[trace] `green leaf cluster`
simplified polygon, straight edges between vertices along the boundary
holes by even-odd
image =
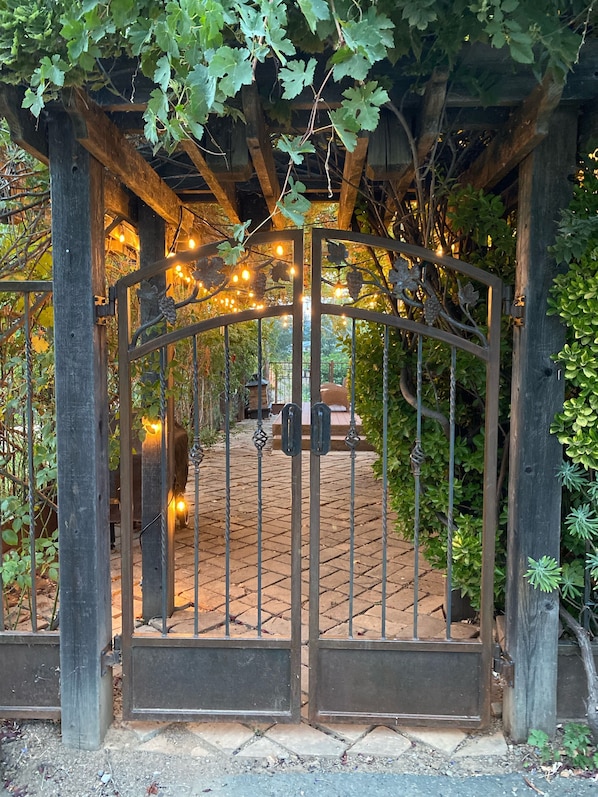
[[[38,116],[47,101],[56,97],[65,86],[105,86],[117,92],[110,75],[118,58],[134,59],[139,70],[153,85],[144,113],[145,135],[154,147],[174,148],[178,141],[191,135],[201,140],[210,115],[241,117],[239,91],[256,81],[260,65],[272,60],[277,72],[274,101],[285,103],[308,91],[318,107],[322,88],[331,81],[344,85],[340,107],[328,110],[328,129],[311,127],[307,137],[336,134],[350,151],[360,130],[372,131],[377,127],[380,107],[388,100],[387,90],[392,78],[392,68],[404,55],[410,61],[400,69],[413,75],[414,89],[438,66],[453,69],[463,48],[476,41],[507,49],[514,62],[528,64],[539,73],[548,67],[564,75],[575,62],[586,31],[586,4],[578,0],[456,0],[266,0],[51,0],[4,0],[0,5],[0,81],[26,86],[24,105]],[[295,224],[304,214],[289,207],[289,199],[281,210]],[[125,100],[135,101],[135,75]],[[315,52],[322,53],[323,72],[316,69]]]
[[[560,316],[567,328],[567,343],[554,358],[564,370],[566,396],[562,412],[556,416],[552,429],[565,448],[566,455],[574,462],[593,470],[598,470],[598,181],[595,162],[589,160],[582,172],[569,208],[563,212],[559,225],[558,237],[552,252],[568,269],[554,279],[549,312]]]
[[[598,748],[594,745],[590,728],[585,723],[568,722],[553,742],[545,732],[535,729],[531,730],[527,741],[528,745],[533,747],[542,764],[551,764],[556,765],[553,771],[567,767],[571,767],[586,772],[598,770]]]

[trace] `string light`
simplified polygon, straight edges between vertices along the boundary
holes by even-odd
[[[276,252],[277,256],[281,257],[284,253],[284,247],[280,244],[279,243],[276,247]]]
[[[196,248],[196,243],[195,239],[191,237],[188,242],[188,248],[191,249],[191,250]]]

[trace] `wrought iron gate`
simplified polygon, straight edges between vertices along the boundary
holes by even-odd
[[[475,727],[488,722],[491,668],[501,284],[495,277],[456,260],[398,242],[338,231],[312,230],[311,270],[305,274],[302,231],[255,235],[239,264],[228,266],[216,245],[153,265],[118,282],[120,384],[123,698],[126,717],[175,719],[227,717],[299,721],[303,687],[313,721],[443,722]],[[478,489],[484,493],[483,518],[459,502],[465,442],[460,438],[457,376],[464,357],[482,362],[481,408],[484,461]],[[467,626],[453,621],[450,596],[461,523],[479,531],[481,556],[479,624]],[[272,424],[279,437],[271,444],[265,330],[276,318],[292,327],[292,398]],[[413,441],[406,466],[412,474],[413,512],[400,519],[392,509],[394,456],[388,441],[396,402],[411,404]],[[176,532],[175,412],[190,427],[189,524]],[[349,364],[346,385],[321,385],[323,324],[341,331]],[[377,481],[372,474],[374,459],[357,413],[361,375],[366,371],[377,374],[374,384],[380,403],[379,421],[364,420],[378,452]],[[223,435],[214,447],[204,444],[201,394],[205,381],[220,385]],[[253,393],[248,410],[253,419],[250,444],[237,446],[231,422],[234,395],[246,384]],[[424,538],[442,535],[446,560],[444,574],[433,573],[422,557]],[[425,509],[432,478],[446,484],[446,506],[438,525]],[[237,373],[241,338],[255,340],[255,375]],[[436,365],[444,386],[428,374],[426,346],[446,352],[446,365]],[[304,347],[311,357],[311,397],[306,406],[301,393]],[[397,374],[397,349],[413,364],[413,385],[404,366]],[[401,541],[392,526],[411,524],[413,543]],[[134,496],[135,467],[142,469],[142,495]],[[378,360],[360,343],[374,339]]]
[[[3,351],[3,369],[0,375],[0,604],[0,658],[2,665],[0,684],[0,717],[57,718],[60,714],[59,683],[59,635],[56,629],[58,608],[57,560],[58,556],[54,423],[54,367],[52,341],[52,281],[1,281],[0,286],[0,345]]]

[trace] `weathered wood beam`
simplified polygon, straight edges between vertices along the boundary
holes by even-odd
[[[8,124],[12,141],[34,157],[47,165],[48,161],[48,146],[46,125],[43,119],[36,120],[30,111],[22,108],[22,102],[24,94],[23,90],[16,86],[1,84],[0,89],[0,117],[4,117]]]
[[[498,183],[523,161],[548,134],[550,119],[562,96],[565,80],[556,77],[551,73],[547,73],[541,84],[537,85],[520,107],[512,113],[503,130],[498,133],[482,154],[458,180],[463,185],[471,185],[475,188],[490,189]]]
[[[416,168],[419,168],[437,141],[440,133],[442,116],[444,109],[447,91],[448,73],[443,70],[435,69],[432,74],[426,86],[419,118],[416,141],[417,165],[413,162],[408,165],[395,183],[394,192],[398,202],[408,190],[415,176]]]
[[[246,137],[249,150],[268,210],[272,217],[273,225],[278,229],[282,229],[286,226],[283,218],[275,205],[280,198],[281,190],[273,154],[271,142],[267,131],[257,86],[253,84],[242,88],[242,98],[243,110],[246,121]]]
[[[63,91],[63,99],[65,107],[73,121],[76,137],[82,146],[161,217],[171,224],[187,233],[192,233],[195,221],[191,213],[124,136],[95,103],[78,88]]]
[[[364,169],[367,153],[369,140],[368,136],[360,136],[357,140],[357,144],[353,152],[347,152],[345,157],[338,213],[338,229],[349,229],[358,193],[361,177]]]
[[[137,212],[136,203],[128,192],[122,185],[120,181],[108,173],[104,177],[104,202],[105,210],[114,214],[134,224],[137,222]]]
[[[503,716],[509,735],[516,743],[525,742],[531,729],[537,729],[553,735],[556,725],[557,648],[559,625],[559,592],[545,593],[533,587],[525,577],[530,556],[536,560],[545,555],[559,559],[561,512],[561,486],[555,474],[562,459],[562,446],[550,430],[555,414],[563,409],[564,381],[552,355],[564,345],[565,333],[559,319],[547,314],[549,293],[559,269],[548,249],[555,239],[560,211],[567,206],[573,189],[569,179],[576,167],[577,111],[570,107],[556,110],[547,137],[523,162],[519,169],[518,235],[515,293],[524,303],[525,314],[523,324],[514,328],[511,402],[506,599],[506,650],[514,662],[514,684],[505,690]]]
[[[240,219],[235,191],[234,184],[221,182],[208,165],[207,162],[197,144],[189,139],[185,139],[180,144],[181,149],[183,149],[209,186],[216,200],[221,206],[230,220],[234,224],[240,224]]]
[[[109,524],[107,353],[106,327],[96,323],[94,297],[105,293],[103,167],[75,139],[71,122],[63,111],[52,111],[48,124],[51,181],[55,352],[56,416],[59,506],[60,604],[60,676],[62,737],[65,745],[83,749],[98,749],[112,717],[112,668],[102,666],[101,652],[109,648],[111,640],[111,590]]]

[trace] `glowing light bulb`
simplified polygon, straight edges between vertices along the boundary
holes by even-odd
[[[119,241],[122,243],[126,242],[125,241],[125,237],[124,233],[121,232],[119,236]]]
[[[188,248],[191,249],[195,249],[196,247],[196,243],[195,239],[191,237],[188,242]]]
[[[251,275],[250,274],[249,270],[245,269],[244,268],[241,275],[243,280],[247,281],[249,280]]]
[[[184,499],[179,499],[176,504],[176,507],[177,511],[181,513],[185,511],[186,507],[186,503]]]
[[[280,244],[276,246],[276,252],[277,256],[281,257],[284,253],[284,247]]]
[[[234,274],[232,278],[232,282],[234,283],[238,283],[239,278],[237,274]]]

